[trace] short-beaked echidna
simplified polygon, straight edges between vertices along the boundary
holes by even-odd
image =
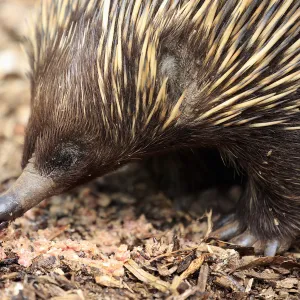
[[[176,149],[210,147],[216,148],[231,164],[244,170],[248,178],[247,188],[237,208],[236,221],[227,224],[216,232],[217,236],[249,246],[253,245],[271,255],[288,247],[289,243],[299,235],[300,229],[300,38],[300,0],[295,0],[120,0],[44,0],[26,46],[31,62],[31,86],[32,90],[31,115],[27,128],[22,165],[24,171],[13,187],[0,198],[0,220],[4,223],[19,216],[48,196],[62,192],[132,161]]]

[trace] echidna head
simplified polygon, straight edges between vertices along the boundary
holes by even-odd
[[[103,98],[99,90],[98,53],[100,34],[96,26],[87,29],[87,23],[81,22],[74,31],[66,34],[67,41],[65,46],[57,45],[53,49],[47,48],[48,53],[40,53],[41,58],[36,65],[32,60],[31,93],[31,116],[27,127],[22,164],[24,169],[31,158],[38,174],[53,180],[60,190],[70,188],[115,168],[120,154],[118,135],[114,129],[115,123],[120,122],[118,118],[110,113],[111,103],[104,103]],[[113,101],[113,90],[106,97]],[[105,68],[102,63],[101,68]]]
[[[103,107],[98,106],[101,101],[93,101],[100,98],[96,78],[91,78],[93,74],[74,72],[80,68],[88,73],[89,68],[88,61],[75,61],[70,64],[65,63],[59,67],[60,72],[53,73],[58,66],[56,64],[48,65],[48,71],[41,74],[33,74],[32,83],[32,93],[31,114],[26,133],[22,163],[23,173],[9,191],[0,197],[0,221],[6,221],[16,218],[45,198],[65,191],[95,177],[108,172],[118,167],[126,161],[125,147],[128,143],[119,136],[113,136],[117,131],[108,126],[114,126],[113,121],[107,123],[103,121],[104,115]],[[123,161],[119,160],[122,155]]]
[[[115,168],[120,152],[118,148],[118,141],[114,140],[109,136],[110,128],[106,128],[103,122],[99,107],[91,100],[99,95],[93,94],[93,83],[95,79],[89,80],[87,75],[73,73],[73,68],[79,67],[76,62],[66,68],[62,68],[60,76],[49,78],[46,73],[39,81],[33,81],[31,114],[26,133],[22,164],[25,169],[30,160],[36,172],[43,177],[50,178],[57,185],[58,191],[66,190],[111,170]]]
[[[184,98],[176,80],[178,74],[176,57],[160,47],[160,37],[161,31],[167,23],[159,14],[165,15],[168,11],[168,5],[174,8],[171,2],[166,6],[156,3],[153,7],[141,5],[141,12],[138,17],[144,21],[128,27],[126,14],[135,14],[134,1],[114,2],[112,6],[109,1],[91,1],[85,0],[75,5],[66,6],[69,17],[65,17],[66,10],[56,2],[52,5],[45,3],[41,13],[46,22],[37,26],[34,31],[35,35],[29,41],[29,54],[32,70],[32,95],[31,116],[27,130],[23,159],[23,168],[33,156],[34,165],[38,173],[43,176],[50,177],[61,186],[72,186],[109,171],[128,161],[139,152],[149,152],[153,142],[158,144],[169,129],[177,120],[180,106]],[[163,22],[160,26],[153,21],[154,17]],[[106,19],[109,10],[111,20]],[[143,22],[143,26],[136,25]]]

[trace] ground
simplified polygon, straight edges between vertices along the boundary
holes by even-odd
[[[252,249],[241,248],[218,241],[209,241],[205,238],[210,231],[213,219],[211,213],[184,213],[174,209],[173,203],[154,186],[151,176],[141,166],[135,165],[125,168],[117,173],[97,180],[68,194],[54,197],[46,200],[17,220],[0,233],[0,299],[184,299],[300,299],[300,249],[297,243],[284,255],[273,258],[260,257],[253,255]],[[4,191],[11,185],[21,172],[20,165],[24,133],[29,114],[29,83],[25,75],[28,70],[26,55],[21,51],[20,43],[26,31],[26,24],[24,18],[30,14],[34,0],[0,0],[0,192]]]

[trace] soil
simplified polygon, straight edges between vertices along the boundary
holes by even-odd
[[[140,165],[130,165],[113,174],[106,176],[66,194],[47,199],[15,221],[7,229],[0,231],[0,299],[153,299],[300,299],[300,248],[297,241],[287,253],[273,258],[254,255],[253,249],[240,247],[219,241],[210,241],[206,238],[211,229],[214,218],[209,210],[189,210],[185,212],[175,209],[172,201],[157,188],[150,173]],[[26,74],[29,69],[26,56],[20,45],[27,29],[25,20],[33,11],[34,0],[0,0],[0,193],[9,188],[21,172],[20,164],[25,130],[30,111],[30,86]]]

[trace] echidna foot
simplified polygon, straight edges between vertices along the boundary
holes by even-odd
[[[289,238],[283,239],[274,239],[264,240],[256,236],[247,229],[243,231],[243,227],[240,226],[239,222],[235,220],[226,224],[220,228],[214,231],[209,236],[215,238],[222,240],[228,241],[231,243],[244,247],[253,247],[256,254],[263,254],[266,256],[274,256],[285,251],[289,248],[291,244],[291,240]]]
[[[236,217],[235,213],[229,213],[225,215],[220,218],[215,222],[214,223],[214,227],[213,225],[214,231],[215,231],[220,228],[224,226],[229,223],[233,222],[236,218]]]
[[[241,228],[239,222],[236,220],[234,215],[227,215],[219,220],[214,226],[214,230],[210,235],[210,237],[216,238],[222,240],[227,241],[237,236],[241,233],[243,232],[243,228]]]
[[[284,253],[282,252],[287,251],[291,244],[291,240],[287,238],[285,239],[278,239],[274,238],[274,239],[263,240],[259,238],[254,235],[248,229],[241,234],[229,240],[229,242],[242,246],[249,247],[253,247],[255,252],[255,253],[259,254],[263,253],[265,257],[266,256],[274,256],[277,254]]]

